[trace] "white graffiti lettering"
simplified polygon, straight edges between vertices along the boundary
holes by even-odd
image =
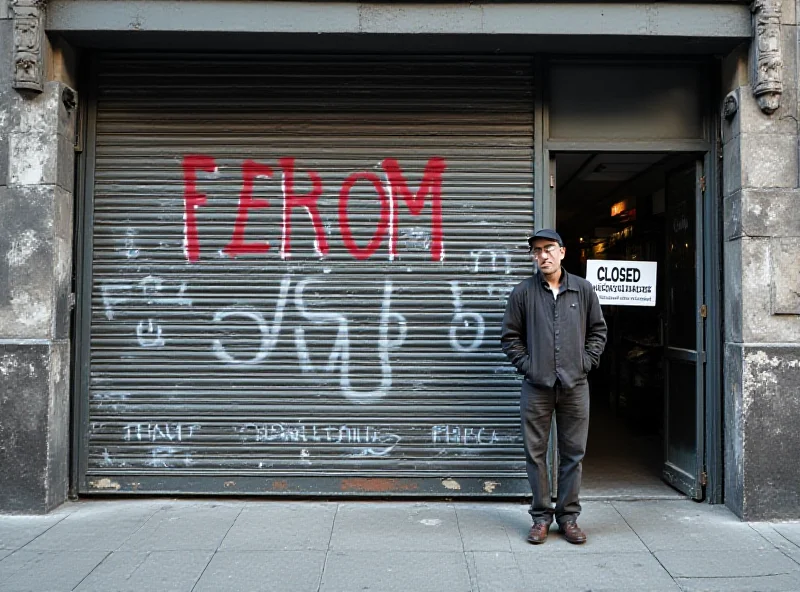
[[[123,429],[124,434],[123,439],[126,441],[148,441],[153,443],[163,441],[173,442],[174,441],[181,442],[187,439],[191,439],[200,428],[199,424],[165,423],[167,424],[139,423],[132,423],[124,426]]]
[[[191,299],[185,297],[185,293],[187,286],[185,282],[181,283],[178,287],[176,296],[170,297],[161,295],[164,290],[164,283],[162,279],[154,276],[148,276],[139,281],[139,288],[148,305],[155,306],[185,306],[189,307],[193,304]]]
[[[449,281],[453,298],[454,314],[451,322],[449,334],[451,347],[457,351],[462,352],[470,352],[478,350],[482,344],[485,331],[485,322],[481,314],[474,312],[464,312],[461,297],[461,289],[457,280]],[[472,330],[474,333],[471,343],[465,345],[459,339],[457,332],[462,329]]]
[[[272,322],[268,324],[261,313],[251,307],[234,306],[216,312],[213,318],[214,323],[219,323],[231,317],[243,317],[255,322],[261,334],[261,341],[259,351],[250,359],[236,359],[228,352],[220,339],[213,339],[212,344],[212,350],[221,361],[234,366],[247,366],[263,362],[269,355],[277,343],[279,336],[291,281],[290,275],[286,275],[282,278],[280,292],[275,309]]]
[[[150,449],[150,455],[146,463],[148,466],[156,468],[170,468],[170,461],[177,451],[175,448],[169,447],[154,447]]]
[[[129,284],[123,284],[116,283],[112,284],[105,284],[100,286],[106,318],[109,320],[114,320],[115,316],[115,307],[120,304],[131,299],[129,298],[117,297],[113,295],[116,293],[130,293],[133,289],[133,285]]]
[[[148,466],[155,468],[169,468],[181,465],[185,467],[189,467],[193,464],[191,452],[173,447],[169,446],[155,446],[148,449],[149,454],[145,463]],[[125,466],[125,463],[119,463],[119,466]]]
[[[277,347],[294,282],[292,301],[296,313],[292,320],[293,344],[301,372],[305,374],[328,374],[348,400],[358,403],[369,403],[387,396],[393,384],[392,352],[399,350],[406,341],[409,329],[405,316],[393,309],[394,284],[391,278],[384,278],[377,323],[377,339],[366,341],[360,335],[361,325],[356,325],[351,311],[325,308],[320,292],[333,287],[336,280],[326,267],[319,275],[296,278],[292,272],[283,275],[274,308],[268,312],[248,304],[232,304],[211,313],[210,320],[216,327],[216,334],[208,337],[209,348],[218,361],[232,368],[251,368],[268,360]],[[152,350],[165,347],[170,340],[169,328],[158,318],[143,315],[141,310],[171,307],[190,308],[194,303],[186,295],[187,283],[169,283],[161,278],[149,275],[137,282],[113,282],[100,286],[106,320],[142,315],[134,318],[136,339],[141,348]],[[486,293],[494,300],[503,301],[514,285],[509,278],[499,277],[497,283],[448,281],[453,309],[450,325],[441,329],[448,332],[450,348],[461,353],[479,352],[485,341],[486,322],[481,311],[465,309],[464,290],[475,290],[475,298],[486,300]],[[487,264],[501,272],[506,255],[496,250],[472,251],[475,270]],[[355,361],[354,347],[375,357],[375,363],[367,363],[368,371]],[[307,337],[313,326],[329,334],[322,351],[311,349],[319,346],[320,340]],[[244,327],[242,333],[256,336],[237,346],[237,327]],[[293,271],[303,272],[302,265]],[[371,379],[373,383],[360,382]]]
[[[338,445],[369,445],[357,451],[356,456],[385,456],[391,453],[401,440],[400,436],[372,426],[324,425],[296,423],[268,423],[264,424],[249,424],[235,428],[243,442],[253,441],[261,443],[322,443]]]
[[[174,288],[168,288],[176,291],[176,296],[163,296],[165,289],[163,279],[148,275],[136,284],[124,283],[108,283],[100,286],[105,312],[107,320],[113,320],[116,315],[115,307],[123,303],[144,300],[147,305],[154,306],[175,306],[192,307],[193,301],[184,295],[187,287],[185,282]]]
[[[512,272],[511,261],[511,255],[506,247],[495,247],[493,248],[484,248],[471,251],[470,256],[474,259],[473,273],[480,273],[482,269],[494,272],[501,271],[508,276]],[[501,259],[503,261],[498,269],[498,263]]]
[[[307,307],[303,295],[308,284],[315,282],[322,283],[322,280],[310,278],[298,282],[295,291],[295,306],[304,318],[317,325],[332,323],[338,325],[337,335],[328,358],[328,363],[323,370],[328,373],[335,371],[339,366],[341,390],[346,397],[355,402],[367,402],[386,396],[392,384],[392,370],[389,358],[389,352],[400,347],[405,340],[407,333],[406,319],[401,314],[391,311],[392,282],[387,279],[384,283],[384,293],[379,325],[378,353],[381,365],[381,377],[379,387],[370,391],[357,391],[352,387],[350,367],[350,346],[347,316],[339,313],[310,311]],[[318,371],[312,364],[303,326],[295,327],[295,341],[297,353],[301,368],[304,373],[312,373]],[[397,326],[397,334],[390,338],[390,328],[393,324]]]
[[[120,242],[121,246],[119,250],[129,259],[136,258],[140,255],[140,250],[136,245],[137,231],[131,227],[126,230],[125,237]]]
[[[475,426],[441,425],[434,425],[431,430],[431,443],[436,444],[463,445],[493,445],[504,441],[508,441],[509,437],[505,437],[498,435],[497,430],[484,427]]]
[[[174,296],[163,295],[165,292],[164,281],[160,278],[148,275],[136,284],[112,283],[102,285],[101,290],[106,318],[113,321],[116,317],[116,308],[126,302],[144,303],[149,307],[166,307],[170,306],[191,307],[193,301],[184,295],[187,287],[185,282],[176,287]],[[163,348],[166,342],[161,324],[155,319],[150,318],[138,322],[136,329],[137,343],[144,348]]]
[[[152,319],[148,319],[146,324],[144,320],[138,323],[136,332],[139,345],[146,348],[157,348],[165,346],[165,341],[162,335],[162,327],[159,325],[154,323]]]
[[[324,312],[313,312],[307,308],[304,299],[304,292],[308,284],[322,281],[311,278],[302,280],[295,287],[294,305],[305,319],[317,325],[334,324],[338,325],[337,335],[335,340],[324,371],[330,373],[334,371],[339,361],[349,362],[349,347],[348,324],[347,318],[340,313]],[[317,368],[312,364],[303,326],[299,326],[294,329],[296,350],[302,373],[313,373],[318,372]]]
[[[487,293],[490,298],[495,298],[499,300],[504,304],[505,304],[511,292],[516,284],[514,283],[491,283],[487,285]]]

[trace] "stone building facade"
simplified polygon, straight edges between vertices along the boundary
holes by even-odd
[[[513,54],[604,55],[631,60],[643,54],[684,57],[686,45],[707,43],[698,53],[719,66],[711,94],[718,117],[712,142],[717,144],[719,183],[710,183],[718,197],[721,237],[710,249],[719,251],[719,307],[708,316],[717,324],[705,331],[719,334],[719,351],[707,350],[717,385],[708,396],[719,401],[716,433],[705,455],[718,455],[706,499],[725,504],[744,519],[800,518],[800,337],[800,199],[798,127],[799,123],[797,0],[757,0],[751,5],[731,3],[643,4],[609,3],[598,8],[614,21],[592,24],[574,16],[585,6],[566,3],[494,3],[212,2],[193,7],[193,2],[58,0],[0,0],[0,512],[46,513],[65,501],[81,467],[75,460],[83,437],[76,415],[79,378],[87,361],[78,357],[82,299],[92,298],[82,290],[80,201],[88,170],[80,165],[86,139],[83,103],[93,82],[92,61],[97,53],[142,50],[168,53],[176,47],[183,52],[246,51],[257,35],[271,36],[269,52],[303,53],[305,40],[314,33],[343,35],[366,55],[373,39],[424,36],[429,51],[441,41],[448,53],[490,52],[493,35],[514,46]],[[746,10],[749,39],[736,39],[728,30],[741,24]],[[268,20],[252,20],[259,10],[271,10]],[[201,11],[225,10],[224,20]],[[470,37],[480,38],[481,50],[470,47]],[[707,31],[691,20],[699,14]]]

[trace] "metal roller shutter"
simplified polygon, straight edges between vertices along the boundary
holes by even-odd
[[[507,293],[531,268],[522,240],[532,227],[532,80],[529,62],[515,59],[301,58],[178,56],[168,60],[145,56],[106,55],[97,62],[94,119],[90,356],[82,457],[83,492],[259,493],[517,494],[526,490],[518,413],[519,381],[501,353],[498,337]]]

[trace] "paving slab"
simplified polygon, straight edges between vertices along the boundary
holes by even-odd
[[[401,551],[395,552],[336,551],[329,552],[319,592],[351,592],[355,590],[379,592],[472,592],[468,570],[463,552],[411,552]]]
[[[800,588],[800,581],[793,575],[777,575],[773,576],[744,577],[736,578],[699,578],[693,579],[679,578],[675,579],[683,592],[797,592]]]
[[[100,512],[133,513],[137,513],[152,514],[159,510],[175,505],[186,503],[185,500],[178,501],[173,499],[151,498],[145,498],[141,499],[93,499],[71,502],[59,507],[59,510],[63,510],[68,515],[78,514],[85,515]]]
[[[104,505],[71,513],[26,546],[26,550],[42,551],[47,550],[58,551],[68,549],[74,551],[86,551],[93,550],[114,551],[122,545],[147,522],[157,509],[155,506],[115,507],[111,505]]]
[[[153,499],[90,501],[69,504],[49,516],[0,516],[0,592],[80,590],[166,590],[205,592],[216,590],[372,590],[378,592],[434,590],[496,592],[540,590],[563,592],[609,591],[800,592],[800,523],[743,523],[725,508],[686,501],[585,501],[580,523],[590,538],[586,545],[569,545],[555,528],[545,545],[533,546],[525,541],[531,522],[525,504],[489,502],[343,502],[171,500]]]
[[[318,592],[319,586],[326,555],[325,551],[221,551],[216,553],[192,592],[272,592],[276,590],[290,590],[294,592]]]
[[[191,550],[216,551],[243,509],[242,504],[218,503],[198,503],[172,505],[158,511],[119,548],[124,551],[172,551]]]
[[[57,524],[66,517],[65,513],[60,515],[34,516],[4,516],[0,517],[0,549],[9,549],[13,550],[23,547]]]
[[[0,561],[0,589],[4,592],[63,592],[71,591],[99,564],[105,559],[108,553],[104,551],[37,551],[19,550]]]
[[[478,591],[480,590],[477,579],[477,573],[476,562],[474,557],[474,553],[470,552],[465,552],[464,556],[467,567],[468,574],[470,582],[470,588],[473,592],[477,590]]]
[[[47,516],[65,516],[70,514],[76,511],[80,506],[84,502],[76,502],[68,501],[48,512]]]
[[[613,502],[613,505],[651,551],[678,550],[701,550],[705,549],[726,550],[758,550],[770,547],[769,543],[755,531],[724,507],[685,501],[638,501],[634,502]]]
[[[311,549],[326,550],[330,541],[334,518],[337,512],[337,503],[260,503],[256,505],[246,505],[221,544],[220,549],[225,551],[244,550],[306,550]]]
[[[500,507],[487,504],[473,505],[466,505],[456,504],[455,509],[464,551],[489,551],[510,552],[511,548],[508,531],[510,530],[513,536],[517,536],[519,524],[524,518],[512,509],[506,506]],[[526,510],[522,510],[522,514],[530,521]]]
[[[652,555],[648,553],[598,554],[560,553],[537,556],[527,553],[516,555],[528,592],[619,592],[625,590],[631,590],[653,592],[680,592],[680,588]]]
[[[331,539],[331,549],[338,551],[354,550],[375,551],[463,551],[455,509],[452,505],[441,503],[348,503],[340,505],[336,518]]]
[[[550,534],[544,545],[532,545],[527,542],[527,534],[532,521],[528,516],[524,529],[515,533],[509,532],[513,552],[523,552],[542,553],[546,545],[546,553],[558,552],[581,553],[649,553],[647,547],[610,502],[598,502],[584,502],[581,514],[578,521],[587,536],[587,543],[580,545],[572,545],[565,540],[555,523],[551,526]]]
[[[144,590],[157,590],[161,592],[190,592],[198,580],[211,559],[212,552],[206,551],[117,551],[111,555],[76,588],[76,592],[140,592]]]
[[[529,514],[527,505],[508,505],[497,509],[506,532],[512,551],[517,551],[529,546],[526,539],[532,524],[532,520]]]
[[[785,522],[783,523],[776,523],[772,525],[773,529],[786,539],[800,548],[800,522]]]
[[[480,592],[526,592],[524,579],[517,560],[513,553],[493,552],[475,552],[468,554],[468,564],[472,564],[474,571],[474,589]]]
[[[725,577],[732,578],[739,577],[790,574],[800,571],[800,566],[775,548],[756,551],[738,551],[692,550],[655,552],[655,556],[673,577],[698,578],[702,577],[717,578]]]
[[[793,543],[775,529],[775,524],[760,522],[762,523],[750,523],[750,526],[778,550],[791,559],[800,566],[800,547]]]

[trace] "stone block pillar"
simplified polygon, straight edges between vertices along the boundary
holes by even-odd
[[[5,3],[0,13],[0,512],[45,513],[66,500],[69,476],[70,376],[70,309],[72,286],[72,250],[73,186],[76,95],[71,86],[52,77],[65,69],[53,67],[62,55],[29,26],[42,25],[39,3]],[[40,38],[39,64],[26,63]],[[25,9],[25,25],[20,26],[20,8]],[[36,78],[41,79],[41,88],[36,88]]]
[[[749,52],[734,53],[726,59],[725,78],[729,90],[722,125],[723,137],[725,358],[723,388],[725,429],[725,504],[744,519],[800,518],[800,466],[796,460],[800,454],[800,321],[800,189],[798,183],[798,41],[796,0],[775,0],[770,19],[759,18],[764,3],[753,4],[756,37]],[[778,92],[764,97],[764,89]]]

